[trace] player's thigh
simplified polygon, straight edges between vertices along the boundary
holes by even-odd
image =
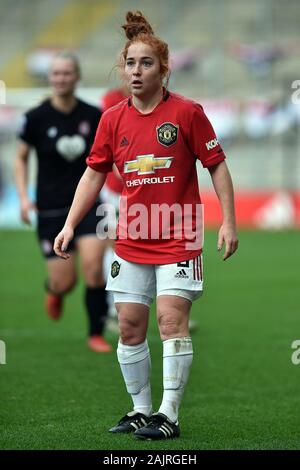
[[[132,345],[139,344],[145,341],[148,326],[149,314],[149,306],[143,303],[131,302],[126,301],[126,294],[122,293],[119,298],[119,299],[124,301],[118,302],[115,303],[118,314],[119,324],[120,339],[123,344]]]
[[[189,260],[182,262],[165,265],[160,265],[156,266],[157,295],[157,316],[160,333],[162,338],[188,335],[188,324],[190,309],[193,301],[202,295],[203,287],[202,260],[199,255],[193,260]]]
[[[129,262],[115,255],[114,255],[108,280],[107,286],[107,290],[112,291],[119,319],[119,324],[121,343],[132,345],[142,343],[145,339],[148,325],[149,309],[153,299],[155,291],[155,267],[152,265],[145,265]]]
[[[174,291],[174,295],[162,295],[157,297],[157,319],[161,338],[164,340],[171,337],[183,337],[189,335],[189,328],[188,323],[190,310],[192,305],[191,301],[181,296],[176,295],[176,291]]]

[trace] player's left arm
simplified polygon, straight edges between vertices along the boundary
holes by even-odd
[[[214,188],[219,199],[223,216],[223,222],[220,228],[218,236],[218,249],[220,252],[225,242],[225,252],[223,258],[225,260],[235,253],[238,247],[238,239],[236,225],[234,201],[234,191],[231,176],[225,161],[223,161],[215,165],[208,167],[210,173]]]

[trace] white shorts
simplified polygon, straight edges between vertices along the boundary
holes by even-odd
[[[158,265],[138,264],[127,261],[119,257],[115,253],[112,263],[109,275],[106,289],[113,292],[115,303],[122,302],[128,302],[141,303],[150,306],[156,293],[157,296],[164,295],[176,295],[187,299],[191,301],[195,300],[203,294],[203,264],[202,255],[198,256],[194,259],[182,262],[172,264]]]

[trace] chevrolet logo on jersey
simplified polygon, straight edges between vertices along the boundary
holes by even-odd
[[[155,169],[163,169],[170,168],[173,158],[174,157],[156,157],[152,154],[146,155],[138,156],[136,160],[125,162],[124,169],[124,173],[137,172],[138,175],[151,174],[155,173]]]

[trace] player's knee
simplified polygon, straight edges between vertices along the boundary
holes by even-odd
[[[69,292],[74,289],[75,285],[76,287],[77,279],[75,275],[74,277],[72,277],[61,279],[51,279],[49,283],[50,290],[54,293],[60,295],[65,294]]]
[[[145,336],[140,324],[140,322],[136,319],[131,319],[127,318],[122,315],[119,316],[119,321],[120,339],[123,344],[130,345],[139,344],[145,340]]]
[[[86,284],[90,287],[95,288],[95,287],[104,286],[104,281],[101,266],[97,265],[96,266],[92,264],[84,264],[82,268]]]
[[[167,313],[159,312],[158,315],[158,322],[161,339],[164,341],[166,339],[182,335],[183,325],[181,320],[176,314],[176,312],[171,311]]]

